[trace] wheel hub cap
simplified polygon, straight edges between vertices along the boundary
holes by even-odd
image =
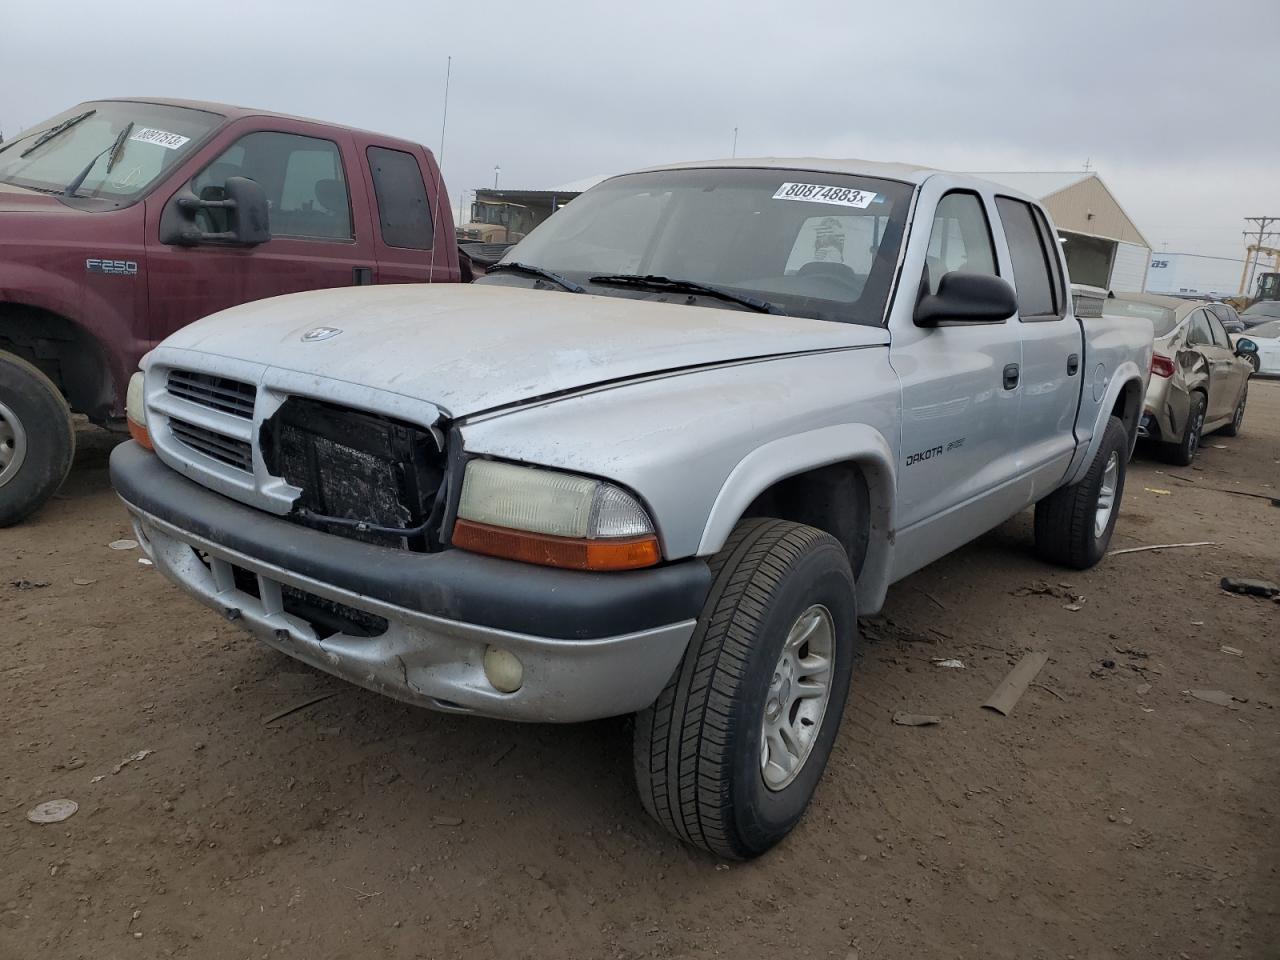
[[[27,447],[26,433],[21,423],[11,409],[0,402],[0,488],[10,481],[17,473],[25,459]]]
[[[1112,451],[1104,469],[1099,491],[1095,517],[1094,534],[1095,538],[1100,538],[1106,530],[1114,508],[1118,482],[1120,461],[1118,452]]]
[[[814,604],[801,613],[789,630],[766,695],[761,728],[761,773],[767,788],[777,791],[787,787],[799,773],[811,752],[820,730],[829,700],[835,642],[833,617],[824,605]]]

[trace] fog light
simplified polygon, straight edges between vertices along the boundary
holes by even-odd
[[[485,651],[483,664],[486,678],[493,687],[502,693],[513,693],[521,687],[523,680],[523,664],[514,654],[489,645]]]

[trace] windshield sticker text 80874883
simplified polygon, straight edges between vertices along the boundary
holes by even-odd
[[[847,187],[804,183],[787,182],[782,184],[774,194],[773,199],[789,200],[830,204],[865,209],[877,198],[875,193]]]

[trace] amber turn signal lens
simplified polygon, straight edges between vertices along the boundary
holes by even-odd
[[[454,546],[471,552],[545,566],[592,571],[612,571],[636,569],[652,566],[660,561],[660,553],[657,538],[653,535],[631,538],[599,539],[579,539],[532,533],[458,519],[451,539]]]
[[[154,447],[150,438],[147,428],[137,423],[132,419],[128,417],[127,424],[131,438],[147,449],[154,451]]]

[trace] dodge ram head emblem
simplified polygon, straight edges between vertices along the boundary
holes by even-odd
[[[339,328],[324,326],[320,326],[307,331],[301,337],[302,341],[309,342],[320,341],[330,339],[340,334],[343,331]]]

